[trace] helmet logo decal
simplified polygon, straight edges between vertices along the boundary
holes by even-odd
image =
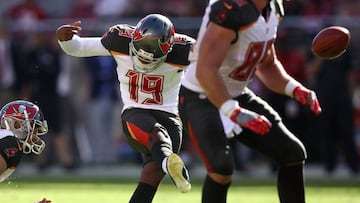
[[[172,46],[172,39],[170,39],[164,43],[160,43],[160,47],[162,52],[165,54],[167,54],[170,50]]]
[[[142,39],[144,37],[140,31],[140,29],[135,29],[134,33],[133,34],[132,40],[134,40],[134,41]]]
[[[170,37],[166,42],[162,43],[160,43],[160,47],[163,53],[167,54],[171,49],[173,44],[174,39],[173,38],[175,31],[174,32],[174,27],[172,26],[171,30]]]
[[[29,117],[29,118],[33,118],[35,114],[35,110],[31,108],[26,108],[26,106],[22,104],[15,104],[8,109],[11,112],[7,112],[7,114],[11,115],[17,118],[22,120],[26,118],[24,116],[25,110]]]

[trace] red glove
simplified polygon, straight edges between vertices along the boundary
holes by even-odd
[[[250,130],[258,134],[263,135],[269,132],[271,126],[271,122],[264,116],[256,113],[252,111],[242,108],[239,106],[237,101],[233,100],[228,100],[228,101],[224,103],[220,109],[221,112],[228,116],[233,121],[241,126]]]
[[[301,103],[301,104],[306,105],[306,104],[309,105],[311,111],[318,115],[320,114],[322,110],[320,106],[319,102],[316,95],[314,91],[308,89],[302,86],[299,86],[295,88],[293,92],[293,97]]]
[[[258,134],[263,135],[269,132],[271,126],[271,122],[264,116],[256,113],[252,111],[242,108],[238,107],[240,108],[235,109],[232,114],[231,113],[230,119],[237,123],[241,126],[250,130]]]

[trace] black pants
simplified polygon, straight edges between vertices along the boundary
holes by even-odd
[[[170,143],[167,145],[171,145],[174,153],[178,153],[180,149],[182,140],[182,125],[179,116],[167,112],[156,110],[149,109],[131,108],[133,109],[128,109],[123,112],[122,117],[123,127],[126,139],[129,145],[135,150],[143,154],[145,163],[146,162],[153,159],[152,155],[149,148],[149,140],[153,131],[157,129],[161,130],[163,135],[170,139],[163,139]]]
[[[195,145],[207,168],[208,172],[214,172],[225,175],[232,175],[234,166],[233,150],[230,147],[229,141],[226,137],[219,113],[218,109],[203,95],[189,90],[182,86],[180,90],[179,108],[180,116],[183,122],[185,131],[190,135]],[[268,157],[280,166],[289,164],[303,162],[306,158],[306,151],[301,141],[294,136],[283,124],[280,117],[276,111],[268,104],[264,100],[257,96],[251,91],[247,89],[243,94],[235,98],[239,103],[241,107],[251,110],[265,116],[273,124],[269,133],[262,136],[254,133],[244,128],[242,132],[233,138]]]

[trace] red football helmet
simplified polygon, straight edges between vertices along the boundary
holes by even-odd
[[[46,120],[44,120],[43,116],[38,106],[28,101],[22,100],[18,100],[7,103],[0,111],[1,124],[1,128],[6,129],[12,131],[15,135],[23,145],[23,153],[28,154],[32,152],[36,154],[40,154],[44,150],[45,146],[45,142],[38,137],[38,135],[43,135],[48,132],[48,128]]]
[[[174,33],[175,35],[174,27],[171,21],[166,17],[162,15],[158,14],[150,14],[141,19],[136,26],[132,34],[132,39],[129,45],[130,50],[130,55],[135,69],[141,72],[147,73],[152,71],[159,67],[166,59],[167,55],[171,50],[174,43]]]

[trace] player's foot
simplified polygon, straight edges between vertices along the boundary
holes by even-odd
[[[167,167],[168,173],[171,178],[180,192],[184,193],[190,191],[191,187],[190,181],[189,177],[188,172],[182,160],[177,154],[173,153],[168,158],[167,163]]]

